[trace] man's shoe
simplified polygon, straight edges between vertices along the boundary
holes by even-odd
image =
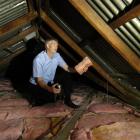
[[[75,105],[72,101],[64,101],[65,104],[70,107],[75,109],[81,107],[79,105]]]

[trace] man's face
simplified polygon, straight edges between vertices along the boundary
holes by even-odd
[[[48,51],[53,54],[57,52],[58,46],[58,42],[54,40],[52,40],[48,42],[47,45],[47,51]]]

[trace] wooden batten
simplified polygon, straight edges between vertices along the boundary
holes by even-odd
[[[30,28],[26,30],[21,32],[12,38],[7,40],[4,42],[0,44],[0,47],[3,48],[9,47],[9,46],[14,44],[21,40],[27,35],[33,32],[37,32],[37,30],[38,32],[37,27],[33,26],[34,27],[30,27]]]
[[[16,30],[21,27],[29,23],[36,18],[38,14],[36,13],[38,12],[31,12],[27,14],[26,15],[15,20],[10,22],[2,27],[0,29],[0,36],[6,35],[5,34],[13,31]]]
[[[30,13],[31,12],[35,11],[34,10],[33,4],[33,0],[27,0],[28,5]]]
[[[123,87],[109,75],[104,69],[91,58],[92,64],[93,64],[92,67],[103,77],[114,87],[119,91],[121,92],[121,93],[117,92],[119,93],[118,96],[119,96],[126,100],[126,101],[133,102],[137,100],[136,104],[138,104],[140,99],[137,97],[133,95],[134,94],[129,92]],[[70,47],[82,57],[88,56],[89,55],[85,53],[71,38],[56,24],[42,9],[40,12],[40,14],[41,18],[58,34]],[[122,92],[124,94],[121,94]]]
[[[122,16],[111,23],[110,26],[112,29],[115,29],[127,22],[134,18],[138,17],[139,15],[140,17],[140,3],[139,5],[135,7],[126,13]]]
[[[37,28],[34,26],[20,33],[16,36],[2,43],[1,46],[2,48],[6,48],[9,47],[9,46],[14,44],[24,39],[26,35],[27,35],[33,32],[37,32]],[[23,48],[14,53],[11,53],[10,56],[7,57],[7,59],[4,59],[0,60],[0,65],[8,63],[9,61],[20,53],[21,53],[26,50],[24,49],[26,48]]]
[[[75,7],[86,20],[96,29],[109,44],[111,44],[112,47],[127,61],[136,71],[140,72],[140,59],[124,42],[112,29],[109,25],[107,25],[104,21],[90,6],[85,0],[69,0],[71,4]]]

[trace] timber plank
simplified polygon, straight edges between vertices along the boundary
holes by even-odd
[[[0,37],[6,34],[7,33],[11,32],[27,24],[28,23],[29,23],[36,18],[38,14],[36,13],[38,12],[31,12],[27,14],[26,15],[15,20],[8,23],[0,28]]]

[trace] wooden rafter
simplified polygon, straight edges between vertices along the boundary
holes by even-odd
[[[22,41],[20,40],[24,39],[25,36],[33,32],[36,32],[37,30],[37,28],[33,26],[33,27],[30,28],[20,33],[16,36],[12,38],[1,44],[2,45],[0,46],[5,48],[18,42],[18,41]],[[4,64],[2,65],[4,65],[9,62],[9,61],[20,53],[21,53],[26,50],[24,49],[26,48],[23,48],[21,49],[7,57],[7,59],[0,60],[0,65]]]
[[[93,64],[92,66],[98,73],[102,76],[112,85],[119,91],[122,93],[117,92],[119,93],[117,94],[121,99],[122,97],[125,101],[129,102],[128,101],[132,103],[132,104],[137,106],[139,103],[140,105],[139,100],[140,100],[139,97],[134,96],[133,93],[128,92],[125,88],[124,88],[108,74],[104,69],[91,58],[92,64]],[[71,38],[56,24],[42,9],[40,12],[41,18],[56,32],[66,43],[67,41],[67,44],[81,56],[84,57],[89,55],[85,53]]]
[[[127,22],[134,18],[138,17],[139,15],[140,17],[140,3],[139,5],[135,7],[126,13],[122,16],[111,23],[110,26],[112,29],[115,29]]]
[[[5,25],[0,28],[0,36],[2,36],[8,33],[18,29],[19,28],[29,23],[34,19],[36,18],[38,14],[36,13],[38,12],[31,12],[27,14],[26,15],[15,20],[10,22],[9,23]]]
[[[131,66],[139,72],[140,72],[140,59],[124,42],[112,29],[109,25],[107,25],[104,21],[91,7],[85,0],[69,0],[72,5],[76,8],[87,21],[96,29],[109,44],[124,58]]]
[[[30,13],[32,11],[33,13],[34,9],[33,4],[33,0],[27,0],[28,5]]]
[[[34,26],[30,28],[24,31],[23,31],[12,38],[7,40],[4,42],[0,44],[0,48],[5,48],[10,46],[11,45],[12,45],[21,40],[27,35],[33,32],[37,32],[37,28]]]

